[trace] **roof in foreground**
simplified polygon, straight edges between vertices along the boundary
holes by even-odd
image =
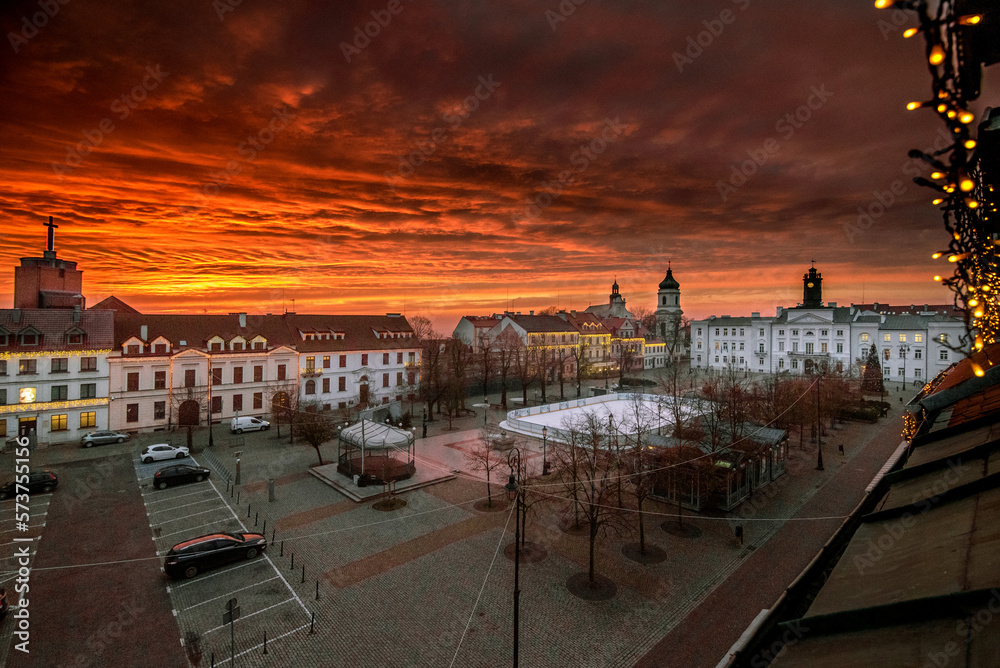
[[[988,360],[1000,360],[1000,345],[994,345],[946,370],[908,405],[910,438],[902,462],[877,485],[854,519],[857,525],[831,569],[816,581],[822,583],[803,616],[783,622],[784,631],[799,634],[770,665],[781,668],[874,665],[884,668],[927,665],[956,667],[995,666],[1000,652],[1000,530],[1000,412],[997,399],[1000,388],[1000,365],[989,367]],[[975,364],[986,367],[982,376],[973,374]]]

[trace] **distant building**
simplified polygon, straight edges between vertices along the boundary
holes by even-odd
[[[594,314],[602,318],[626,318],[633,319],[636,317],[626,309],[626,300],[620,293],[616,279],[612,286],[612,291],[610,295],[608,304],[604,305],[593,305],[588,307],[585,312]]]
[[[822,277],[813,266],[803,277],[803,302],[792,308],[778,308],[775,316],[767,317],[755,312],[748,317],[714,316],[691,323],[691,368],[719,370],[733,368],[752,372],[806,374],[824,370],[846,373],[866,359],[872,346],[877,347],[884,378],[892,381],[921,383],[934,376],[961,356],[952,349],[966,332],[962,319],[936,312],[924,311],[902,315],[887,315],[856,306],[840,307],[834,302],[822,303]]]

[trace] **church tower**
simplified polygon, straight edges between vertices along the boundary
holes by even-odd
[[[658,286],[657,306],[655,311],[656,327],[656,334],[667,342],[668,350],[674,350],[680,335],[679,331],[683,312],[679,304],[680,294],[679,284],[673,276],[671,268],[668,263],[668,269],[664,278]]]
[[[58,227],[50,216],[48,222],[42,224],[48,228],[46,249],[41,257],[22,257],[20,267],[15,267],[14,280],[14,308],[85,308],[85,299],[82,293],[82,271],[77,269],[77,263],[56,258],[54,230]]]
[[[803,278],[803,297],[802,308],[822,308],[822,277],[813,265]]]

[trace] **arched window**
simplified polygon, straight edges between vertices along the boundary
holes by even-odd
[[[866,343],[868,342],[870,338],[868,333],[862,333],[861,336],[861,341]]]
[[[310,395],[315,394],[316,390],[316,385],[315,380],[310,379],[306,382],[305,387],[305,394]]]

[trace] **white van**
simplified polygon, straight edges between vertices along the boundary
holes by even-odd
[[[241,434],[245,431],[250,431],[265,430],[269,429],[270,422],[255,417],[245,416],[241,417],[234,417],[231,422],[231,433]]]

